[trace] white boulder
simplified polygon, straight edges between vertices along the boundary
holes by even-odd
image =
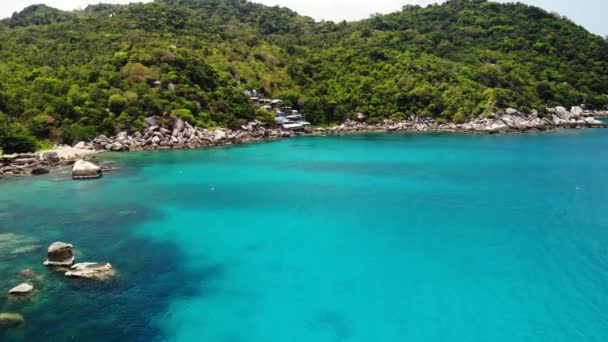
[[[83,263],[74,264],[69,271],[65,273],[66,276],[71,277],[83,278],[95,280],[105,280],[110,278],[114,276],[115,272],[111,264],[106,262],[102,263],[87,262]]]
[[[102,177],[103,174],[101,168],[93,163],[82,160],[77,160],[74,164],[72,168],[72,175],[73,179],[94,179]]]
[[[9,295],[23,295],[31,293],[34,289],[34,287],[30,284],[26,283],[22,283],[22,284],[16,286],[9,290]]]

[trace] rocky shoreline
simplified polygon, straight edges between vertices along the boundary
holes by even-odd
[[[192,149],[241,144],[256,141],[285,138],[297,135],[320,135],[377,132],[456,132],[490,134],[523,133],[567,129],[608,128],[608,122],[603,122],[595,118],[608,117],[608,111],[587,111],[577,105],[569,110],[562,107],[550,108],[546,116],[540,117],[536,111],[526,114],[520,112],[512,108],[507,109],[503,115],[494,114],[488,117],[478,118],[466,123],[440,123],[431,118],[413,116],[401,121],[385,120],[374,125],[364,122],[365,116],[359,116],[360,121],[348,120],[340,125],[328,128],[317,128],[299,132],[267,126],[258,121],[252,122],[235,130],[221,128],[212,130],[193,126],[177,117],[162,118],[158,117],[149,117],[144,120],[146,127],[143,132],[136,132],[130,135],[126,132],[122,132],[112,137],[101,135],[89,142],[79,142],[72,147],[81,151],[99,152],[112,151],[134,151],[180,149]],[[48,173],[51,169],[69,166],[82,157],[78,155],[61,158],[57,152],[48,152],[24,154],[1,158],[0,163],[0,177],[36,175]],[[88,158],[95,159],[95,155]]]

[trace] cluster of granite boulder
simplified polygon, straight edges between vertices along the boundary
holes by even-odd
[[[58,272],[63,272],[66,277],[70,277],[102,281],[115,277],[116,273],[111,264],[106,262],[99,263],[89,262],[78,263],[74,264],[75,260],[74,251],[74,246],[70,244],[62,242],[54,242],[48,247],[47,254],[47,258],[44,263],[45,266],[51,267]],[[37,276],[33,270],[29,269],[25,269],[18,273],[21,277],[29,279],[29,280],[11,288],[8,292],[9,299],[14,300],[28,299],[38,291],[33,284],[31,280],[38,281],[43,278]],[[24,323],[24,318],[20,313],[0,313],[0,327],[13,327],[18,326]]]
[[[56,152],[52,152],[18,154],[10,156],[3,156],[0,160],[0,178],[6,176],[39,175],[49,173],[51,168],[61,165],[68,165],[68,160],[61,160]]]
[[[245,143],[249,141],[293,136],[293,132],[277,128],[269,128],[259,121],[251,122],[235,130],[221,128],[212,130],[193,126],[179,117],[171,116],[167,118],[154,116],[144,119],[146,127],[142,132],[136,132],[130,135],[126,132],[121,132],[112,137],[101,135],[94,139],[89,144],[83,143],[82,147],[103,151],[129,151],[175,149],[189,149]]]
[[[73,245],[62,242],[55,242],[48,247],[47,258],[43,265],[49,266],[70,267],[65,273],[66,276],[71,277],[83,278],[97,280],[105,280],[114,276],[115,272],[111,264],[106,262],[101,263],[95,262],[74,263],[75,259],[73,251]]]
[[[280,127],[270,127],[259,121],[254,121],[233,130],[220,128],[213,130],[193,126],[177,116],[154,116],[144,119],[145,129],[141,132],[132,133],[122,132],[110,137],[101,135],[89,142],[78,142],[72,147],[84,150],[109,151],[129,151],[175,149],[189,149],[245,143],[251,141],[289,137],[304,134],[316,135],[358,132],[427,131],[450,131],[493,134],[504,133],[531,132],[572,128],[608,127],[608,123],[595,119],[599,117],[608,117],[608,111],[590,111],[581,106],[576,106],[568,110],[563,107],[549,108],[546,114],[541,117],[536,110],[526,114],[510,107],[500,114],[495,114],[485,117],[480,117],[465,123],[441,123],[429,117],[413,116],[401,121],[387,119],[379,123],[372,124],[365,121],[366,117],[363,113],[358,113],[355,120],[348,120],[340,125],[328,128],[320,128],[299,132],[290,131]],[[104,168],[89,162],[60,159],[55,151],[36,154],[22,154],[0,158],[0,177],[9,176],[35,175],[48,173],[51,168],[73,165],[72,172],[74,179],[88,179],[101,177]]]
[[[536,110],[526,114],[522,113],[515,109],[509,108],[501,115],[496,114],[486,117],[481,117],[465,123],[439,123],[431,118],[414,116],[399,122],[387,119],[377,124],[369,124],[364,122],[349,120],[337,127],[315,129],[319,133],[342,133],[368,131],[388,132],[393,131],[455,131],[477,133],[501,133],[532,132],[570,128],[608,127],[608,123],[596,119],[596,117],[603,117],[608,116],[608,112],[598,112],[586,111],[579,105],[568,110],[562,107],[548,108],[548,114],[541,118]]]

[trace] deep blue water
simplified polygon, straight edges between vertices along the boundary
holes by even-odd
[[[22,312],[27,323],[16,329],[0,330],[0,340],[46,341],[191,341],[250,342],[319,341],[607,341],[608,333],[608,130],[583,130],[521,135],[387,134],[300,138],[235,147],[195,151],[152,152],[105,155],[122,168],[97,181],[73,182],[66,171],[40,177],[0,182],[0,232],[18,235],[0,235],[0,289],[6,290],[20,282],[18,271],[29,266],[41,276],[33,283],[41,290],[30,300],[0,299],[0,312]],[[57,239],[75,244],[78,261],[110,261],[118,271],[116,279],[101,284],[65,278],[42,267],[46,246]],[[41,250],[14,255],[16,247],[43,245]]]

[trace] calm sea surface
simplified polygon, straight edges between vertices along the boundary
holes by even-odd
[[[68,172],[18,180],[0,181],[0,292],[20,283],[19,271],[30,267],[40,276],[32,282],[40,290],[31,299],[13,300],[0,296],[0,312],[20,312],[25,318],[24,326],[0,332],[0,341],[218,341],[222,342],[443,341],[608,341],[608,129],[520,135],[388,134],[300,138],[228,148],[193,151],[153,152],[105,155],[121,169],[95,181],[72,181]],[[76,245],[78,261],[110,261],[119,273],[113,281],[99,283],[70,279],[42,267],[47,244],[59,240]]]

